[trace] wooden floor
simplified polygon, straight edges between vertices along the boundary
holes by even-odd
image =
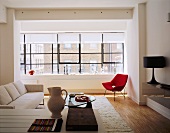
[[[170,120],[166,118],[150,108],[146,106],[140,106],[129,98],[127,96],[125,99],[121,96],[116,98],[115,102],[112,95],[106,95],[107,98],[116,110],[127,123],[134,131],[136,133],[170,133]]]

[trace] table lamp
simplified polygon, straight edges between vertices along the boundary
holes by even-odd
[[[158,84],[160,83],[155,80],[154,72],[154,68],[161,68],[165,67],[166,63],[165,62],[165,57],[163,56],[148,56],[144,57],[144,61],[143,59],[144,63],[144,67],[147,68],[152,68],[152,77],[151,81],[147,82],[149,84]]]

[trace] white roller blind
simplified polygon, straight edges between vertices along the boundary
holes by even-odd
[[[27,34],[25,35],[26,39],[25,38],[26,43],[57,43],[57,34]]]
[[[124,34],[125,33],[103,33],[103,43],[111,43],[115,42],[119,43],[120,42],[124,42],[125,39]]]
[[[82,33],[81,36],[81,43],[102,43],[102,34],[100,33]]]
[[[58,43],[79,43],[79,33],[59,33],[58,36]]]

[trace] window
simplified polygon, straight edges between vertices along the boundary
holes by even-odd
[[[97,44],[95,44],[91,43],[90,45],[90,49],[97,49]]]
[[[64,44],[64,48],[67,49],[71,49],[71,44]]]
[[[72,47],[69,49],[65,49],[65,44],[59,44],[59,51],[60,55],[59,53],[60,62],[59,63],[65,64],[67,59],[68,61],[68,63],[74,63],[72,64],[77,63],[79,63],[79,47],[76,46],[78,45],[74,43],[69,45]]]
[[[123,72],[124,68],[124,33],[59,33],[55,34],[21,34],[20,57],[20,68],[22,74],[27,74],[30,69],[34,69],[37,74],[55,74],[60,73],[64,74],[64,69],[66,69],[67,67],[68,73],[113,73]]]
[[[97,61],[95,60],[90,60],[90,72],[92,73],[96,73],[97,71],[97,63],[96,65]]]

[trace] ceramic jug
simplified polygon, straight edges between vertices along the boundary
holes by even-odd
[[[51,118],[60,118],[62,117],[61,113],[64,108],[65,104],[65,100],[66,100],[68,94],[66,90],[65,89],[61,89],[61,87],[52,87],[48,88],[48,90],[51,96],[50,97],[47,104],[48,108],[51,112],[52,113]],[[66,95],[64,99],[63,100],[62,94],[63,90],[66,94]]]

